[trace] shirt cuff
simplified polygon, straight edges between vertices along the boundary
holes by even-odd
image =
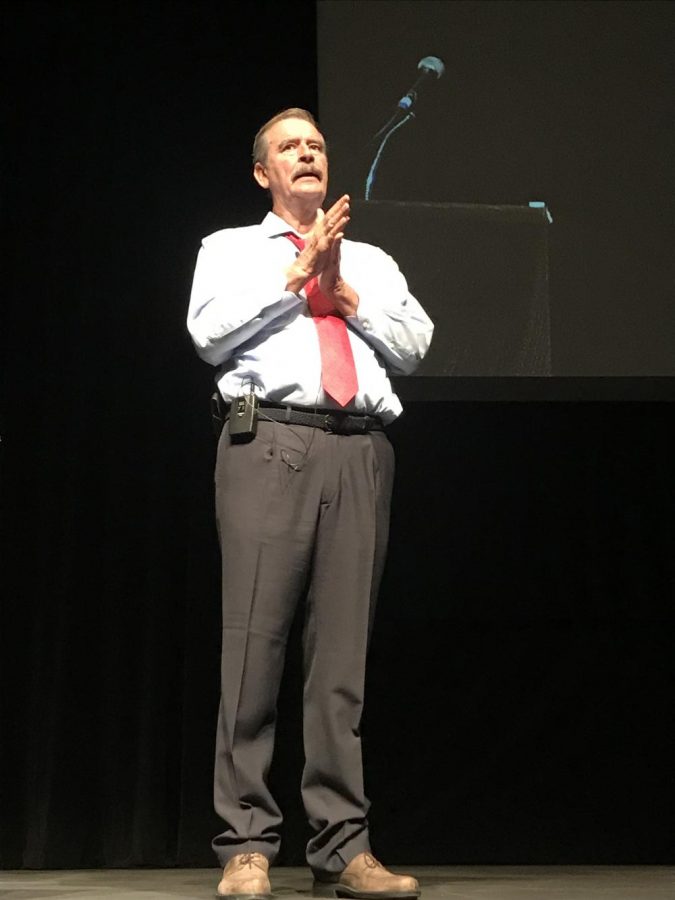
[[[359,297],[359,302],[356,315],[346,316],[346,321],[366,336],[374,334],[374,325],[371,312],[372,307],[366,298],[365,302],[361,294]]]

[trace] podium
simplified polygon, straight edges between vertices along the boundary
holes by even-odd
[[[495,206],[451,203],[383,202],[353,200],[348,238],[378,245],[396,260],[407,280],[412,294],[419,300],[436,325],[430,350],[413,377],[429,382],[429,376],[547,376],[551,374],[551,346],[548,283],[548,211],[543,207],[505,205]]]

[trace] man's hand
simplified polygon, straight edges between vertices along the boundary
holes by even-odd
[[[325,213],[319,208],[314,228],[305,237],[305,246],[293,263],[286,271],[288,290],[298,293],[311,278],[318,277],[328,266],[334,266],[332,259],[336,242],[339,249],[339,243],[344,235],[344,230],[349,220],[349,195],[344,195]]]
[[[345,282],[340,273],[340,253],[341,237],[335,239],[332,246],[328,262],[319,276],[318,281],[319,288],[324,296],[331,301],[337,310],[344,316],[355,315],[360,301],[358,295],[350,285]]]

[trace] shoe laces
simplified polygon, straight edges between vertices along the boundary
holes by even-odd
[[[239,867],[242,868],[246,866],[250,869],[255,865],[259,868],[263,868],[260,864],[258,860],[260,854],[253,852],[248,852],[240,855],[239,862]]]
[[[375,869],[376,868],[384,868],[380,862],[376,858],[370,854],[366,852],[364,855],[364,861],[367,868]]]

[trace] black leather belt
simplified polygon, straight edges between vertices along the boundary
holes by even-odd
[[[293,425],[303,425],[318,428],[330,433],[345,435],[365,434],[375,431],[384,431],[384,426],[379,417],[329,410],[315,411],[306,411],[293,407],[261,401],[259,405],[259,419],[265,421],[266,419]]]

